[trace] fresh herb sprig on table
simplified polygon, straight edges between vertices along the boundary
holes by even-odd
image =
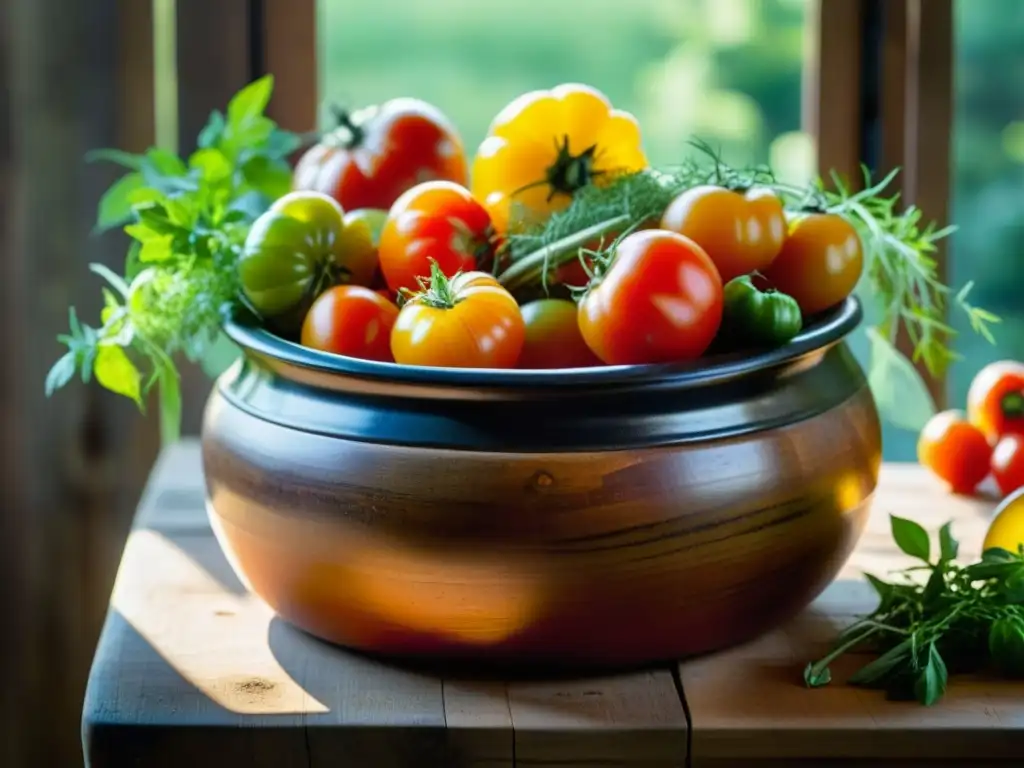
[[[238,304],[237,260],[250,224],[291,186],[291,170],[286,158],[299,147],[300,137],[282,130],[264,114],[274,86],[269,75],[248,85],[232,99],[225,113],[214,112],[198,138],[198,149],[185,159],[155,147],[140,155],[111,150],[96,151],[91,159],[113,161],[131,170],[110,188],[100,202],[97,229],[101,231],[121,226],[132,239],[123,277],[96,263],[91,269],[106,280],[101,325],[97,328],[79,322],[73,307],[70,311],[70,333],[59,338],[69,349],[52,368],[45,382],[48,396],[79,374],[84,382],[94,376],[105,388],[128,397],[143,408],[143,399],[153,386],[158,385],[163,439],[170,441],[177,438],[180,419],[180,384],[173,356],[180,352],[192,361],[201,360],[220,333],[222,321]]]
[[[850,677],[847,684],[885,690],[892,699],[915,699],[925,705],[932,705],[944,695],[950,673],[979,671],[988,667],[1004,677],[1024,677],[1024,546],[1016,554],[1002,549],[986,549],[980,560],[967,566],[956,563],[959,547],[948,523],[939,530],[937,557],[932,556],[929,534],[918,523],[891,515],[892,535],[899,549],[922,563],[898,572],[890,582],[866,573],[866,577],[879,596],[877,609],[846,629],[837,640],[834,648],[823,658],[807,665],[804,671],[804,682],[811,687],[820,687],[831,682],[830,664],[846,653],[870,649],[880,654]]]

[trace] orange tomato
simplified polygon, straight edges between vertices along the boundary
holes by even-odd
[[[616,365],[673,362],[697,358],[710,346],[721,324],[723,308],[723,285],[714,263],[698,244],[685,236],[664,230],[648,230],[633,233],[622,240],[616,249],[614,260],[606,275],[584,297],[579,306],[578,323],[586,344],[605,364]]]
[[[474,199],[466,188],[450,182],[437,181],[420,184],[404,193],[392,206],[383,227],[378,250],[381,270],[391,290],[418,290],[420,278],[426,279],[431,273],[431,259],[436,262],[445,276],[452,277],[459,271],[474,271],[481,263],[493,258],[492,227],[487,211]]]
[[[391,348],[395,361],[400,364],[441,367],[509,369],[516,365],[524,343],[525,329],[520,309],[514,298],[489,274],[481,272],[462,272],[449,280],[436,262],[432,262],[429,287],[409,299],[401,309],[391,335]]]
[[[633,115],[614,108],[604,93],[586,85],[564,84],[553,89],[529,92],[513,100],[496,116],[474,159],[471,173],[473,193],[487,208],[498,232],[502,234],[545,219],[568,206],[576,192],[590,184],[600,184],[617,172],[637,171],[647,167],[647,160],[642,148],[639,123]]]
[[[346,285],[333,287],[324,292],[314,301],[303,322],[300,339],[302,344],[308,347],[357,358],[387,362],[393,361],[390,349],[390,335],[399,313],[397,306],[370,288]]]
[[[981,429],[992,443],[1005,434],[1024,434],[1024,362],[1002,360],[987,365],[977,372],[969,388],[967,398],[967,411],[970,421]]]
[[[330,195],[346,210],[361,208],[388,209],[401,194],[416,184],[437,179],[463,184],[467,181],[468,167],[461,138],[447,117],[431,104],[413,98],[396,98],[377,106],[366,108],[349,115],[339,115],[341,126],[303,154],[297,163],[293,176],[293,187],[298,190],[314,190]]]
[[[863,267],[863,253],[861,241],[854,226],[838,214],[813,213],[796,216],[791,223],[781,252],[763,274],[780,291],[794,297],[805,315],[812,315],[836,305],[852,293],[861,275]]]
[[[532,301],[522,306],[521,311],[525,327],[525,342],[516,367],[527,369],[577,368],[600,365],[600,361],[586,344],[579,328],[577,306],[572,300],[549,298]]]
[[[920,433],[917,450],[920,463],[949,485],[954,492],[971,494],[989,473],[992,448],[982,432],[967,420],[966,414],[958,410],[947,410],[932,417]]]
[[[735,277],[767,268],[779,253],[784,241],[786,224],[782,202],[774,193],[767,189],[756,187],[742,193],[714,185],[702,185],[683,192],[672,201],[662,216],[661,227],[691,238],[706,251],[717,268],[723,284]]]
[[[991,459],[991,468],[993,476],[1002,494],[1006,496],[1020,488],[1024,487],[1024,436],[1013,434],[1008,434],[1000,439],[993,451]]]

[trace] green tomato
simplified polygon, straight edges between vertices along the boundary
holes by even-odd
[[[769,288],[762,290],[755,285],[751,275],[742,275],[729,281],[724,288],[723,329],[733,343],[742,345],[765,346],[779,346],[786,343],[798,334],[802,327],[802,316],[800,308],[795,299],[788,295]]]

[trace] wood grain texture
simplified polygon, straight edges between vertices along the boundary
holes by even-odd
[[[316,0],[262,0],[262,72],[273,74],[275,79],[275,93],[267,113],[284,128],[298,132],[312,131],[317,128],[317,109],[319,101],[319,74]]]
[[[888,517],[889,512],[917,520],[932,532],[952,518],[963,558],[977,557],[993,504],[992,500],[951,497],[918,467],[887,465],[884,469],[874,513],[856,551],[837,579],[814,604],[791,624],[752,643],[706,658],[684,662],[680,667],[681,682],[692,714],[694,765],[761,764],[752,760],[773,759],[789,765],[791,760],[856,760],[866,764],[879,760],[918,760],[921,764],[940,765],[946,760],[980,758],[1009,761],[1024,754],[1024,684],[957,677],[940,703],[932,708],[886,701],[883,694],[844,686],[842,681],[871,657],[847,658],[833,666],[834,683],[822,689],[806,690],[801,678],[803,665],[820,657],[840,630],[874,606],[871,590],[861,576],[863,570],[882,575],[910,563],[892,545]]]
[[[128,243],[122,233],[92,234],[99,196],[124,171],[109,164],[83,162],[87,150],[115,146],[134,152],[151,144],[152,110],[151,24],[144,4],[112,0],[70,4],[53,0],[15,0],[0,4],[0,268],[3,372],[0,378],[0,574],[6,617],[0,645],[0,765],[73,766],[81,761],[79,730],[81,698],[118,558],[138,495],[156,453],[156,422],[144,423],[129,400],[74,381],[48,402],[42,388],[47,371],[64,350],[54,338],[68,329],[68,306],[75,306],[83,323],[98,324],[102,281],[87,270],[92,261],[120,270]],[[125,68],[135,68],[140,77],[123,77]]]
[[[457,768],[511,768],[522,765],[669,767],[682,765],[686,739],[682,708],[668,672],[628,674],[605,679],[538,683],[456,678],[385,663],[327,645],[283,623],[237,579],[209,529],[203,503],[198,445],[188,442],[162,453],[147,487],[121,565],[102,641],[96,656],[84,710],[84,736],[90,768],[124,765],[218,767],[228,758],[246,766],[333,766],[341,758],[376,768],[442,766]]]

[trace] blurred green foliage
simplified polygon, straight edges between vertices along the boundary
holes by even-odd
[[[800,131],[802,78],[808,14],[806,0],[536,0],[485,3],[478,0],[320,0],[322,91],[325,102],[355,107],[397,96],[416,96],[436,104],[455,121],[470,152],[481,142],[491,118],[510,100],[525,91],[577,80],[601,88],[618,107],[634,112],[643,126],[646,149],[653,164],[675,164],[690,150],[685,143],[696,135],[719,147],[729,163],[769,162],[782,178],[802,183],[815,171],[812,140]],[[974,279],[973,302],[1003,316],[995,348],[962,327],[955,347],[965,358],[952,368],[950,393],[954,404],[962,402],[974,370],[999,356],[1024,359],[1024,84],[1024,0],[956,0],[956,105],[953,219],[960,229],[951,242],[951,280],[956,286]],[[896,460],[913,458],[916,435],[886,426],[886,458]],[[867,339],[858,337],[853,346],[859,355],[867,356]]]

